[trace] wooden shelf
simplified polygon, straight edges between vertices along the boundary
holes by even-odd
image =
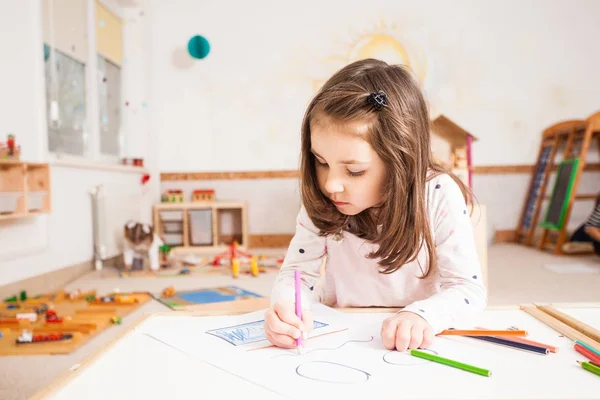
[[[192,252],[206,252],[223,251],[228,249],[233,239],[237,242],[240,249],[248,249],[247,206],[246,202],[238,201],[197,201],[199,202],[176,203],[160,203],[153,206],[154,231],[163,239],[164,243],[171,246],[176,250],[181,249]]]
[[[11,160],[0,160],[0,220],[7,220],[23,218],[35,215],[50,213],[51,209],[50,172],[49,165],[44,163],[27,162]]]

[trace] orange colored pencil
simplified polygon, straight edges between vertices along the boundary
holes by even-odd
[[[442,331],[437,335],[442,336],[448,336],[452,335],[457,336],[496,336],[500,337],[509,336],[511,337],[516,336],[526,336],[528,335],[527,331],[521,330],[464,330],[451,329]]]
[[[511,341],[520,343],[525,344],[547,348],[549,351],[554,353],[558,352],[559,348],[555,346],[549,345],[531,340],[525,339],[521,337],[509,337],[511,338],[506,338],[506,339]],[[486,328],[477,327],[477,329],[484,329]]]

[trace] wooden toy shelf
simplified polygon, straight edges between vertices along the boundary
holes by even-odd
[[[18,161],[4,160],[0,160],[0,220],[22,218],[40,214],[48,213],[51,211],[50,190],[50,166],[46,163],[37,163]]]
[[[248,245],[247,210],[247,203],[239,201],[198,201],[186,203],[161,203],[153,205],[153,220],[155,231],[163,240],[165,244],[171,246],[173,250],[182,249],[193,252],[222,251],[227,250],[234,239],[241,249],[246,249]]]

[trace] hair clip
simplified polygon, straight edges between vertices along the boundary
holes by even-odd
[[[367,99],[367,102],[373,106],[376,110],[381,110],[384,106],[388,105],[387,96],[384,91],[380,91],[378,92],[374,92],[369,95]]]
[[[142,230],[143,228],[144,233],[149,234],[151,230],[150,231],[150,227],[146,224],[143,224]]]

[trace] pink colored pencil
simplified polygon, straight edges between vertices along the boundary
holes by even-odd
[[[296,314],[301,321],[302,319],[302,309],[301,294],[301,290],[300,271],[296,269],[294,272],[295,288],[295,310]],[[299,349],[303,346],[303,342],[302,333],[301,334],[296,341],[297,346]]]

